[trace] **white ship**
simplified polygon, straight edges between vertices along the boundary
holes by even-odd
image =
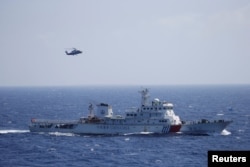
[[[78,120],[73,121],[51,120],[32,119],[29,128],[31,132],[59,132],[66,133],[89,134],[117,134],[140,133],[152,133],[165,134],[171,132],[178,132],[181,127],[181,122],[179,116],[175,115],[173,108],[173,104],[158,99],[154,99],[149,105],[148,101],[149,95],[148,89],[143,89],[145,90],[140,91],[141,95],[141,106],[138,108],[133,108],[130,110],[125,112],[125,116],[115,115],[112,110],[112,106],[107,104],[101,103],[97,105],[97,109],[96,111],[91,103],[89,109],[89,114],[87,117],[83,117]]]
[[[78,120],[66,121],[68,120],[52,120],[32,119],[29,128],[31,132],[59,132],[66,133],[89,134],[117,134],[140,133],[152,133],[165,134],[171,132],[179,132],[189,134],[203,134],[220,133],[233,121],[217,120],[209,121],[205,119],[198,121],[192,121],[186,122],[180,120],[179,116],[175,115],[173,108],[173,104],[168,102],[162,101],[156,98],[149,104],[148,101],[149,97],[149,93],[148,89],[143,89],[145,90],[140,91],[141,95],[141,106],[138,108],[133,108],[125,112],[125,116],[115,115],[112,110],[112,106],[107,104],[101,103],[97,105],[96,111],[91,103],[88,110],[90,114],[86,117],[83,117]]]

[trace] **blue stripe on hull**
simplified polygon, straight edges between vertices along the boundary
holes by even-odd
[[[170,129],[170,125],[167,125],[163,127],[162,132],[163,133],[168,133]]]

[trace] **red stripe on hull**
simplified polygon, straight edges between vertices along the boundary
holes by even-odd
[[[169,132],[179,132],[181,127],[181,125],[171,125]]]

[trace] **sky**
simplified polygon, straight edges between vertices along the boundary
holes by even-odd
[[[250,0],[133,0],[41,0],[1,0],[0,8],[0,86],[53,86],[116,85],[175,85],[210,84],[250,84]],[[82,50],[83,54],[76,56],[66,56],[65,50],[72,47]]]

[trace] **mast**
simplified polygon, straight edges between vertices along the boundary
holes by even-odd
[[[89,116],[90,118],[94,117],[94,110],[93,112],[94,109],[92,104],[91,102],[88,108],[89,112]]]
[[[141,94],[141,106],[143,106],[147,105],[148,98],[151,97],[149,95],[149,91],[146,87],[146,89],[144,89],[138,92]]]

